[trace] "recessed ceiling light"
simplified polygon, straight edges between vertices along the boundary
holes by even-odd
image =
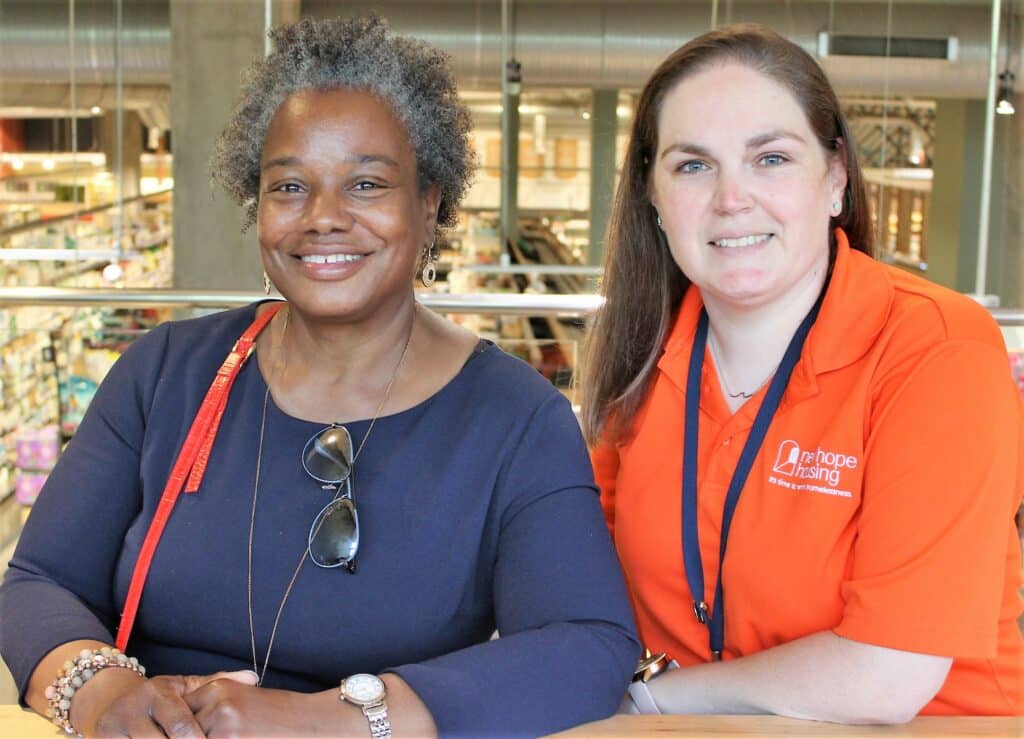
[[[25,165],[23,160],[19,159],[13,159],[11,163],[12,168],[16,171],[20,171],[23,170]]]
[[[90,108],[90,113],[95,116],[102,115],[103,110],[100,106],[95,105]]]
[[[55,164],[54,160],[50,159],[44,159],[42,162],[42,166],[44,170],[51,171],[55,168]]]

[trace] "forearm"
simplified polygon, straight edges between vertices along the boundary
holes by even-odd
[[[842,638],[830,632],[820,632],[740,659],[694,666],[670,672],[650,683],[653,696],[664,713],[769,713],[798,718],[853,724],[902,723],[913,717],[941,687],[951,663],[950,659],[883,648]]]
[[[429,707],[441,734],[478,735],[499,731],[505,736],[539,736],[612,715],[625,690],[639,650],[628,634],[609,624],[558,623],[484,642],[430,660],[395,668]]]

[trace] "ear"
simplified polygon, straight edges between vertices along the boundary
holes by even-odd
[[[828,156],[828,180],[831,198],[830,202],[838,201],[842,203],[848,180],[848,176],[845,163],[846,143],[843,139],[839,138],[836,145],[836,150]]]
[[[647,192],[649,203],[652,209],[651,217],[655,219],[662,213],[657,195],[653,187],[649,187]]]
[[[428,186],[422,193],[422,202],[425,218],[424,222],[425,236],[426,243],[431,243],[435,237],[440,201],[440,187],[435,183]]]

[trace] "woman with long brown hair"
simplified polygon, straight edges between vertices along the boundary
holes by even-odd
[[[1022,405],[1009,376],[1002,336],[988,313],[968,299],[872,259],[870,221],[861,169],[836,96],[820,67],[801,48],[762,26],[740,25],[705,34],[677,50],[655,71],[640,97],[610,226],[604,288],[606,300],[590,334],[583,415],[606,516],[625,570],[644,644],[669,656],[639,672],[626,707],[644,712],[769,713],[847,723],[903,722],[917,714],[1009,714],[1022,712],[1024,650],[1019,629],[1020,546],[1012,520],[1021,495]],[[648,679],[672,657],[682,668]]]

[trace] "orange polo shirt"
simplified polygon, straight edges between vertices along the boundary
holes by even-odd
[[[863,643],[955,658],[948,679],[922,714],[1024,714],[1024,642],[1015,620],[1020,613],[1021,547],[1013,520],[1024,486],[1024,407],[1011,379],[1001,332],[986,311],[969,299],[851,250],[841,231],[833,275],[821,309],[736,507],[724,560],[725,660],[745,656],[825,629]],[[709,660],[708,631],[694,618],[682,557],[681,488],[685,387],[692,342],[702,303],[698,288],[692,286],[685,296],[650,389],[626,439],[596,447],[592,458],[606,516],[625,571],[643,641],[653,652],[668,652],[684,666]],[[731,416],[708,351],[703,363],[698,454],[698,524],[706,590],[700,597],[712,606],[718,567],[719,536],[726,490],[766,389]]]

